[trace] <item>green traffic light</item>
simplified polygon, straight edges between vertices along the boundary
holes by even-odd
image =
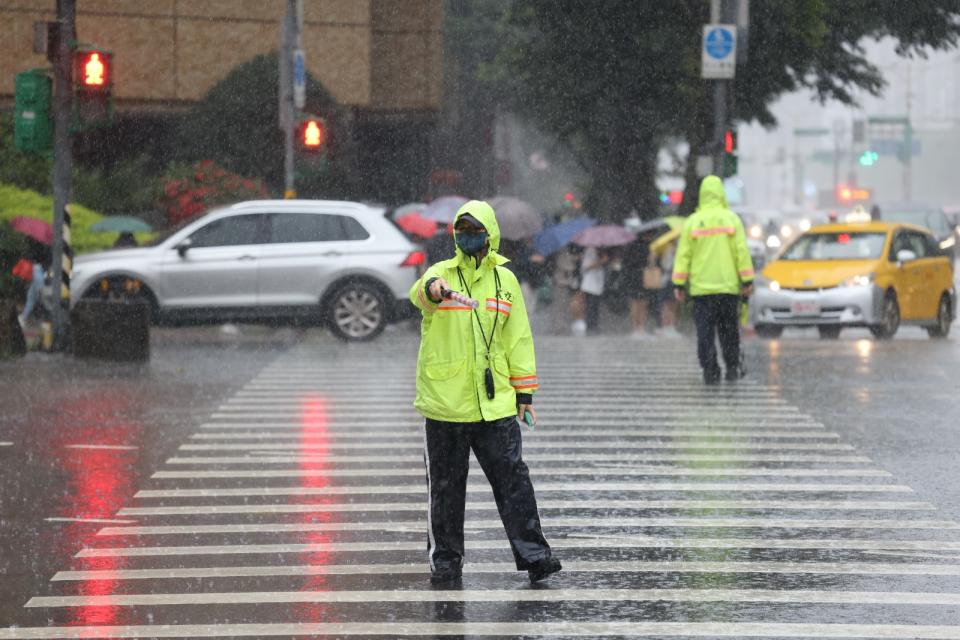
[[[859,164],[863,166],[871,166],[875,165],[879,158],[879,154],[877,152],[868,150],[863,153],[859,158]]]

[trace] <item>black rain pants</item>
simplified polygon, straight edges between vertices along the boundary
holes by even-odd
[[[520,426],[514,416],[492,422],[454,423],[426,419],[425,432],[426,446],[425,455],[428,489],[428,549],[431,571],[443,571],[462,565],[464,554],[464,523],[467,480],[472,449],[491,486],[498,510],[519,570],[530,569],[538,560],[551,557],[551,550],[542,533],[537,505],[527,466],[523,461]]]
[[[728,371],[739,371],[740,345],[739,321],[741,297],[737,295],[721,294],[693,296],[693,314],[697,332],[698,357],[705,379],[719,379],[721,374],[717,359],[716,340],[718,336],[725,365]]]

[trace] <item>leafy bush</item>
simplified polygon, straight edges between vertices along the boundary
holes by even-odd
[[[27,153],[21,151],[14,146],[14,121],[12,113],[0,113],[0,184],[9,184],[43,193],[49,193],[51,189],[52,155]]]
[[[149,160],[145,155],[134,159],[116,163],[111,170],[99,168],[87,169],[79,167],[74,172],[73,192],[75,200],[93,209],[109,214],[137,215],[153,210],[159,191],[159,178],[151,173],[148,166]]]
[[[18,298],[24,295],[23,281],[13,276],[11,272],[17,261],[24,257],[27,249],[23,236],[13,231],[6,220],[0,220],[0,299],[13,298]]]
[[[229,172],[210,160],[204,160],[196,163],[172,165],[164,177],[162,190],[159,200],[159,205],[165,213],[171,226],[204,213],[215,206],[234,203],[245,200],[261,198],[267,196],[267,190],[262,180],[246,178]]]
[[[52,223],[53,213],[53,204],[52,197],[39,194],[33,191],[18,188],[12,185],[0,184],[0,220],[8,222],[14,217],[25,216],[39,219]],[[102,215],[83,206],[75,204],[72,207],[72,235],[75,255],[110,248],[116,238],[116,234],[91,232],[89,227],[102,219]]]

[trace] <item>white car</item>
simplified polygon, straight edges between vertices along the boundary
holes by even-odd
[[[85,297],[101,297],[109,292],[134,289],[151,304],[156,317],[218,320],[275,317],[306,317],[327,323],[335,334],[346,340],[369,340],[378,335],[389,321],[406,317],[413,308],[406,297],[425,259],[425,254],[404,235],[386,215],[384,209],[354,202],[298,200],[245,201],[210,213],[160,237],[151,246],[113,250],[77,257],[72,276],[72,304]]]

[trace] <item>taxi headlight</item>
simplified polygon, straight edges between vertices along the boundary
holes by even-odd
[[[945,239],[941,241],[939,245],[940,249],[945,250],[951,248],[955,245],[955,240],[956,242],[955,236],[951,235],[950,237]]]
[[[804,232],[808,231],[812,227],[811,221],[807,219],[804,219],[799,222],[799,229]]]
[[[845,287],[863,287],[870,286],[874,281],[875,276],[872,272],[868,274],[863,274],[854,276],[845,280],[840,283],[840,286]]]
[[[768,287],[771,291],[776,292],[780,291],[781,287],[780,283],[775,280],[773,280],[768,283]]]

